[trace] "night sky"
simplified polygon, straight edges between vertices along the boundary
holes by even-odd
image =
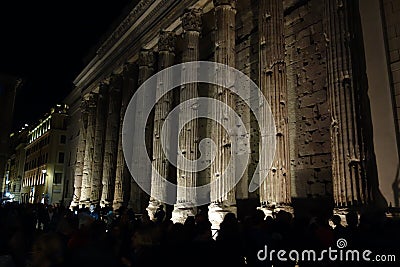
[[[99,43],[107,36],[107,32],[111,31],[115,25],[129,10],[133,6],[135,1],[129,0],[98,1],[90,0],[65,0],[51,1],[45,0],[41,1],[23,0],[0,0],[0,72],[23,78],[24,83],[17,96],[14,119],[14,128],[19,128],[25,123],[34,123],[55,104],[61,102],[73,88],[73,81],[93,55]]]

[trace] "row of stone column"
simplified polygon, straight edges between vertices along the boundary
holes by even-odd
[[[130,178],[123,156],[121,135],[123,118],[129,100],[135,89],[154,73],[156,61],[152,50],[144,50],[140,53],[137,70],[128,65],[121,74],[113,75],[107,83],[99,84],[99,93],[93,93],[82,101],[79,140],[75,176],[73,205],[95,203],[116,208],[126,203],[133,207],[141,208],[137,202],[147,199],[141,189]],[[367,140],[369,122],[361,119],[362,108],[366,107],[365,101],[366,93],[353,72],[357,59],[352,50],[358,40],[350,40],[357,28],[349,18],[355,8],[353,2],[340,1],[326,0],[326,11],[324,22],[326,35],[330,38],[327,44],[327,68],[329,97],[332,120],[332,165],[335,203],[338,207],[372,202],[377,196],[377,181],[367,175],[374,157]],[[268,101],[275,120],[276,132],[276,152],[272,167],[266,166],[267,159],[260,157],[260,178],[266,178],[259,190],[261,208],[267,213],[277,208],[290,209],[290,189],[287,93],[284,38],[284,20],[283,3],[279,0],[259,0],[259,47],[260,89]],[[146,125],[146,151],[135,151],[131,167],[139,169],[145,179],[151,180],[151,197],[147,208],[151,217],[158,205],[165,205],[159,201],[167,193],[165,183],[154,179],[156,171],[163,177],[175,177],[178,186],[177,199],[172,216],[174,221],[182,221],[188,216],[196,213],[196,197],[192,191],[185,190],[185,186],[194,187],[199,183],[197,173],[185,171],[184,161],[178,160],[176,173],[170,173],[172,169],[162,148],[162,141],[169,143],[171,129],[166,129],[165,134],[161,134],[163,123],[173,107],[174,96],[172,91],[164,95],[157,104]],[[211,188],[210,196],[209,217],[214,226],[218,225],[227,212],[236,212],[236,201],[234,188],[222,197],[220,193],[233,183],[235,168],[225,170],[230,159],[232,139],[217,123],[211,125],[211,135],[216,144],[215,161],[211,166],[210,181],[217,181]],[[235,32],[236,0],[213,0],[215,8],[215,37],[214,58],[216,62],[235,67]],[[183,41],[182,62],[199,60],[199,46],[202,23],[201,9],[190,9],[182,17]],[[172,148],[190,161],[198,158],[198,121],[195,119],[186,124],[180,121],[183,130],[180,136],[179,147]],[[162,30],[159,37],[157,66],[159,71],[175,64],[175,33]],[[214,86],[211,95],[235,110],[236,96],[228,88],[234,84],[230,77],[224,77],[225,87]],[[179,102],[198,97],[198,85],[190,83],[181,87]],[[196,70],[183,70],[182,82],[195,78]],[[141,105],[144,101],[137,99],[135,115],[139,118],[148,115],[142,113]],[[151,153],[153,171],[140,162]],[[217,105],[212,108],[221,118],[228,112]],[[164,72],[163,83],[172,81],[171,73]],[[266,114],[260,114],[260,124],[268,123]],[[227,172],[228,180],[217,180],[222,172]],[[142,96],[153,98],[164,93],[159,87],[155,95]],[[198,116],[194,107],[189,113],[194,118]],[[227,117],[228,124],[236,125],[234,119]],[[216,72],[217,77],[224,74]],[[168,88],[164,83],[162,88]],[[351,41],[353,46],[347,45]]]

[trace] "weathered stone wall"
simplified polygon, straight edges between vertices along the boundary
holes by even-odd
[[[258,59],[257,6],[255,1],[251,6],[246,0],[241,0],[237,3],[236,26],[236,68],[247,75],[257,84],[258,82]],[[236,189],[236,199],[240,199],[257,198],[257,192],[248,193],[248,184],[254,173],[257,164],[258,158],[259,129],[254,115],[250,113],[249,109],[243,100],[236,98],[236,109],[250,135],[251,150],[250,159],[250,163],[245,173],[239,182]],[[205,60],[212,61],[214,56],[213,45],[215,41],[215,22],[214,9],[202,15],[202,31],[200,45],[200,60]],[[199,140],[210,136],[211,131],[210,126],[210,121],[205,119],[199,119],[198,128],[199,126]],[[209,168],[199,173],[199,183],[204,184],[209,182],[210,172]],[[202,83],[199,87],[199,96],[210,97],[210,86]]]
[[[332,197],[330,125],[326,69],[326,40],[323,31],[323,7],[317,0],[303,1],[285,1],[285,33],[288,98],[290,133],[290,145],[292,196],[301,198],[312,197]],[[236,68],[248,75],[255,83],[259,85],[259,76],[258,9],[258,3],[252,1],[250,6],[247,1],[240,0],[237,4],[236,27]],[[258,124],[253,114],[248,113],[248,108],[243,101],[238,100],[236,107],[250,133],[251,147],[250,163],[245,176],[239,183],[236,190],[236,199],[256,198],[257,191],[249,195],[247,188],[247,183],[254,173],[259,156],[258,150],[259,138]],[[203,16],[204,26],[202,34],[201,56],[203,60],[211,60],[213,53],[211,45],[214,39],[213,10]],[[204,182],[208,175],[204,172],[201,176]],[[204,125],[200,122],[199,126],[201,133]],[[203,130],[203,138],[210,130]]]
[[[331,166],[330,123],[326,74],[326,43],[322,23],[323,7],[318,0],[285,1],[285,30],[286,56],[289,102],[289,113],[292,180],[292,197],[318,197],[331,195]]]
[[[327,73],[327,50],[330,38],[324,31],[324,6],[321,0],[283,0],[284,20],[285,60],[287,88],[287,102],[286,95],[277,95],[274,99],[284,100],[285,114],[287,105],[289,113],[289,148],[290,163],[291,195],[295,198],[332,198],[332,154],[330,130],[332,121],[329,105]],[[259,23],[259,0],[238,0],[236,6],[236,16],[232,17],[232,10],[220,13],[228,17],[221,19],[215,16],[216,9],[208,9],[202,16],[202,25],[199,44],[199,60],[212,61],[216,58],[229,60],[229,64],[246,74],[258,85],[263,81],[260,69],[265,55],[259,51],[267,51],[260,47],[261,40],[259,31],[264,25]],[[139,36],[140,45],[132,46],[130,53],[119,54],[118,49],[108,58],[102,58],[105,65],[91,65],[98,75],[94,78],[103,80],[108,72],[118,72],[116,66],[122,62],[136,62],[140,49],[146,49],[157,56],[159,49],[155,36],[159,36],[159,30],[165,29],[166,21],[182,15],[183,9],[171,9],[160,23],[157,17],[152,27],[143,36]],[[236,98],[233,106],[241,117],[249,133],[250,147],[250,162],[242,179],[237,186],[235,194],[237,200],[259,200],[259,192],[248,193],[248,184],[253,175],[259,159],[259,147],[260,135],[259,124],[243,100]],[[400,35],[399,3],[395,0],[384,0],[386,17],[388,40],[394,85],[398,99],[398,110],[400,111],[400,49],[399,41]],[[77,139],[80,111],[71,116],[69,135],[71,156],[69,170],[67,175],[73,182],[75,158],[77,147]],[[198,119],[198,139],[215,138],[215,125],[206,119]],[[184,43],[182,37],[178,35],[175,47],[175,59],[169,63],[182,63]],[[198,87],[198,95],[202,97],[213,97],[213,86],[201,83]],[[197,174],[199,185],[210,182],[211,173],[209,168]],[[80,90],[87,91],[94,86],[87,85],[93,81],[81,75]],[[219,53],[214,54],[218,39],[227,51],[226,55]],[[232,38],[232,31],[226,27],[229,21],[235,21],[235,38]],[[170,107],[175,107],[180,97],[176,93]],[[163,68],[161,64],[154,63],[154,73]],[[153,71],[153,63],[151,63],[151,71],[138,80],[145,80]],[[152,152],[153,137],[152,140],[146,143],[148,150]],[[281,35],[274,34],[275,46]],[[176,170],[169,169],[165,171],[176,175]],[[113,171],[107,175],[111,178],[115,175]],[[154,135],[153,130],[149,130],[149,136]],[[264,28],[264,33],[267,39],[269,35]],[[223,40],[224,33],[229,40]],[[220,30],[215,26],[219,22]],[[222,136],[220,130],[217,136]],[[109,187],[115,186],[110,182]],[[333,59],[329,56],[331,64]]]

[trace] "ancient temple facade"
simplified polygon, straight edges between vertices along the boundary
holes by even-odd
[[[168,1],[142,0],[130,12],[99,47],[95,55],[75,80],[75,87],[65,101],[69,106],[68,144],[69,148],[66,171],[72,207],[93,204],[112,207],[129,206],[137,212],[149,212],[151,218],[156,208],[163,204],[173,221],[182,221],[188,216],[206,210],[213,224],[217,225],[228,211],[242,216],[252,208],[260,208],[268,214],[281,209],[290,211],[305,200],[328,203],[337,210],[370,206],[384,208],[392,202],[387,182],[382,182],[381,176],[390,176],[391,184],[396,178],[395,172],[382,174],[390,169],[384,167],[376,138],[382,132],[374,127],[376,105],[388,107],[387,127],[392,129],[386,137],[394,149],[390,155],[397,161],[397,113],[393,112],[393,82],[391,70],[378,69],[387,79],[386,87],[379,89],[380,94],[388,96],[384,102],[377,104],[370,100],[375,78],[371,73],[372,64],[370,43],[367,39],[365,14],[379,15],[376,20],[380,28],[377,42],[381,42],[385,67],[388,53],[387,21],[379,10],[389,7],[375,0],[379,9],[363,11],[360,1],[316,0],[199,0]],[[191,83],[169,92],[161,97],[150,114],[143,114],[139,99],[134,107],[136,116],[148,116],[145,139],[146,149],[135,151],[132,162],[125,161],[122,143],[122,132],[125,113],[132,96],[145,81],[154,74],[176,64],[198,60],[217,62],[238,69],[255,82],[269,104],[276,126],[276,152],[271,166],[267,166],[268,160],[260,152],[267,148],[262,146],[260,141],[264,134],[259,126],[266,117],[261,115],[258,121],[243,100],[225,88],[212,85]],[[232,138],[217,124],[202,117],[183,125],[176,152],[193,161],[199,157],[199,139],[212,138],[215,143],[215,162],[201,172],[187,172],[181,168],[183,163],[178,160],[177,167],[170,163],[162,149],[162,143],[169,142],[169,134],[159,135],[169,113],[182,102],[199,96],[217,99],[233,109],[242,119],[248,132],[249,154],[250,161],[238,184],[225,195],[214,199],[213,194],[225,186],[222,180],[211,186],[209,205],[197,207],[196,196],[185,190],[185,186],[203,185],[217,179],[220,173],[226,171],[233,176],[236,168],[227,169]],[[166,205],[157,197],[166,193],[165,184],[154,178],[154,170],[178,187],[175,205]],[[127,164],[140,170],[141,175],[151,183],[151,195],[146,194],[131,177]],[[248,187],[258,164],[262,183],[256,191],[249,192]],[[151,158],[152,169],[140,164],[141,156]],[[173,78],[163,77],[166,83]],[[196,109],[191,114],[196,118]]]

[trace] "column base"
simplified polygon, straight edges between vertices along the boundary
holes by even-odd
[[[179,223],[184,224],[184,223],[189,216],[195,216],[197,212],[197,208],[191,205],[175,204],[174,207],[174,209],[172,213],[172,218],[170,219],[174,222],[172,223]]]
[[[352,211],[355,212],[357,212],[358,220],[359,222],[360,218],[360,212],[354,209],[346,208],[340,207],[342,208],[337,207],[335,209],[334,207],[333,214],[335,215],[339,215],[341,219],[341,223],[343,226],[347,226],[346,214]]]
[[[79,207],[79,201],[75,200],[73,200],[72,202],[71,200],[70,208],[72,211],[75,207]]]
[[[154,216],[157,209],[162,203],[157,200],[151,199],[149,202],[149,204],[147,208],[146,209],[148,213],[150,220],[154,221],[155,219],[155,217]]]
[[[234,205],[229,205],[222,203],[211,203],[208,208],[208,214],[209,220],[211,223],[213,237],[215,238],[215,232],[220,229],[220,225],[224,218],[227,213],[233,213],[237,216],[237,207]]]
[[[100,203],[100,205],[102,208],[107,207],[111,207],[112,206],[112,202],[104,200],[101,200]]]
[[[289,213],[293,215],[294,213],[293,207],[289,205],[284,205],[280,206],[263,206],[256,208],[263,211],[265,215],[265,218],[269,216],[274,217],[275,214],[282,210]]]

